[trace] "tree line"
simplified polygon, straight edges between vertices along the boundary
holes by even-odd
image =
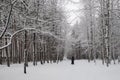
[[[25,65],[28,65],[28,62],[33,61],[33,65],[37,65],[37,62],[40,61],[42,65],[43,64],[46,62],[50,63],[55,62],[61,61],[63,56],[64,56],[63,51],[64,53],[64,35],[66,34],[64,30],[66,29],[63,29],[67,26],[63,24],[67,23],[66,22],[65,17],[62,12],[62,10],[59,6],[58,1],[60,0],[0,0],[0,34],[1,32],[0,39],[0,64],[5,64],[6,62],[8,67],[9,67],[11,63],[18,63],[25,62]]]
[[[82,28],[85,28],[84,32],[86,39],[86,41],[84,45],[84,49],[87,50],[83,53],[86,54],[87,58],[89,62],[92,60],[96,61],[96,59],[101,59],[103,64],[106,64],[108,67],[112,60],[113,61],[115,65],[116,61],[116,60],[120,61],[120,57],[119,43],[120,45],[119,36],[119,20],[120,22],[119,14],[120,4],[120,0],[82,0],[82,1],[84,5],[84,9],[81,9],[78,11],[83,12],[84,15],[81,17],[82,19],[80,23],[79,22],[79,26],[82,26]]]

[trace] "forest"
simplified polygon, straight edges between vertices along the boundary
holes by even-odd
[[[108,66],[113,62],[114,64],[118,64],[120,61],[120,49],[119,51],[120,45],[120,0],[76,0],[79,2],[76,2],[72,0],[0,0],[0,65],[6,65],[9,67],[14,64],[20,63],[18,64],[24,63],[24,73],[26,73],[26,67],[29,66],[28,62],[32,62],[35,67],[39,61],[41,64],[50,63],[58,63],[67,59],[71,59],[72,56],[74,56],[75,60],[80,60],[84,59],[89,61],[88,62],[94,61],[96,64],[96,60],[101,60],[101,64]],[[83,8],[79,7],[78,8],[77,10],[64,10],[65,6],[69,3],[76,4],[80,6],[82,6],[78,3],[82,3]],[[70,21],[70,13],[75,13],[76,17]]]

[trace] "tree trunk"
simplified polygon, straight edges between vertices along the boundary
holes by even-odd
[[[106,36],[105,40],[106,46],[106,62],[107,66],[109,66],[110,60],[110,22],[109,24],[110,20],[109,22],[110,13],[110,9],[109,11],[110,7],[110,0],[107,0],[106,3],[106,9],[107,13],[105,13],[106,23],[105,22],[106,32]]]
[[[28,66],[27,59],[27,31],[25,29],[25,38],[24,51],[24,72],[26,75],[26,67]]]
[[[33,64],[35,67],[36,63],[35,65],[36,61],[36,52],[35,49],[36,51],[35,46],[35,38],[36,36],[34,32],[33,35]]]
[[[0,63],[2,66],[2,50],[0,48]],[[2,44],[2,38],[0,38],[0,47]]]
[[[10,64],[8,52],[8,47],[5,48],[7,61],[7,66],[10,67]],[[7,36],[5,39],[5,43],[7,46]]]

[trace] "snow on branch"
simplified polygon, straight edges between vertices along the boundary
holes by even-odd
[[[5,26],[5,29],[3,31],[0,36],[0,40],[2,38],[6,31],[7,30],[10,19],[13,7],[13,6],[17,0],[14,0],[11,4],[11,6],[8,16]]]
[[[43,20],[38,18],[37,21],[41,22],[44,23],[51,23],[59,21],[61,21],[61,19],[56,19],[53,21],[52,19],[50,20]],[[34,20],[36,21],[36,18],[34,18],[27,16],[23,16],[21,15],[19,16],[25,19],[29,19]],[[52,21],[52,22],[51,22],[51,21]]]
[[[80,4],[80,1],[76,2],[72,0],[67,0],[74,4]]]
[[[9,23],[12,10],[13,6],[11,4],[11,8],[8,16],[7,21],[5,25],[5,29],[4,30],[0,36],[0,38],[2,38],[6,31]]]
[[[44,34],[46,34],[53,37],[58,40],[64,41],[65,39],[60,38],[50,32],[45,31],[47,32],[33,28],[25,28],[20,30],[19,30],[12,34],[10,38],[10,40],[7,45],[5,45],[1,47],[0,48],[1,49],[3,49],[9,46],[10,45],[11,45],[13,37],[18,33],[19,33],[26,30],[34,30],[39,33]]]

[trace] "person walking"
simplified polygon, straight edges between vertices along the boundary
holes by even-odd
[[[72,56],[71,60],[71,64],[74,65],[74,56]]]

